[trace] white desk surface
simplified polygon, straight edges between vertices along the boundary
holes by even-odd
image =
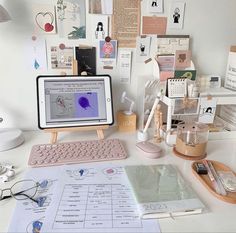
[[[164,156],[157,159],[147,159],[136,147],[136,133],[121,133],[112,128],[104,131],[106,138],[118,138],[122,140],[127,150],[129,157],[124,160],[108,162],[120,165],[125,165],[142,164],[146,165],[155,164],[165,164],[170,163],[175,165],[190,184],[207,207],[207,211],[201,214],[179,217],[174,220],[169,218],[159,220],[162,232],[236,232],[236,204],[230,204],[217,199],[198,181],[191,171],[191,165],[192,161],[184,160],[173,155],[172,150],[163,144],[160,144],[164,151]],[[28,131],[24,133],[25,139],[25,143],[14,149],[0,153],[0,163],[10,161],[16,168],[17,175],[12,182],[0,184],[0,188],[5,188],[9,187],[18,180],[22,179],[23,172],[27,169],[27,163],[31,148],[35,144],[48,143],[50,138],[50,134],[39,131]],[[222,162],[236,172],[236,140],[225,140],[209,141],[207,150],[208,154],[207,159],[216,160]],[[13,197],[12,199],[0,202],[0,232],[7,232],[7,231],[16,202]],[[96,132],[92,131],[88,132],[75,132],[67,133],[67,132],[59,134],[59,142],[82,140],[90,140],[97,139]]]

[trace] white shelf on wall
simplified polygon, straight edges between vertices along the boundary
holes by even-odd
[[[200,93],[200,97],[204,97],[211,96],[215,98],[217,98],[217,105],[229,105],[236,104],[236,91],[234,91],[227,89],[223,87],[219,87],[221,88],[215,88],[209,89],[205,91]]]
[[[217,99],[217,105],[231,105],[236,104],[236,92],[222,87],[221,88],[217,88],[205,90],[205,91],[200,93],[200,98],[210,96]],[[173,114],[173,110],[175,103],[175,98],[170,98],[166,96],[162,96],[161,101],[168,107],[167,110],[167,120],[166,131],[171,129],[171,122]],[[221,139],[232,138],[236,138],[236,131],[228,131],[224,130],[226,131],[215,132],[211,132],[209,136],[209,139]]]

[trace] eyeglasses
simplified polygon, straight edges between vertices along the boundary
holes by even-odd
[[[0,201],[3,200],[13,197],[17,200],[22,200],[29,199],[36,203],[40,207],[42,207],[46,199],[46,197],[42,197],[34,198],[38,190],[38,188],[43,188],[41,189],[47,188],[48,184],[48,181],[46,180],[41,181],[43,182],[36,182],[33,180],[22,180],[17,182],[10,188],[4,189],[0,189]],[[10,195],[3,195],[4,191],[5,192],[8,191],[10,192]]]

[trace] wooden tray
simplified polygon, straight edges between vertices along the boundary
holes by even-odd
[[[215,192],[211,181],[210,180],[208,175],[199,175],[196,171],[196,165],[194,165],[198,162],[201,162],[201,159],[200,161],[196,161],[192,163],[192,170],[194,174],[207,189],[215,196],[219,199],[223,201],[228,202],[234,204],[236,204],[236,192],[230,192],[226,190],[227,194],[226,196],[223,196]],[[216,171],[232,171],[236,176],[236,173],[231,170],[230,168],[223,164],[219,162],[211,160],[207,160],[210,161],[212,163]]]

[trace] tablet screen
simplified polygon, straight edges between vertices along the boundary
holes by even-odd
[[[104,125],[113,123],[113,118],[111,88],[111,81],[110,76],[106,75],[104,76],[68,76],[64,77],[58,76],[39,76],[37,79],[37,86],[38,102],[39,128],[72,127],[81,126]]]

